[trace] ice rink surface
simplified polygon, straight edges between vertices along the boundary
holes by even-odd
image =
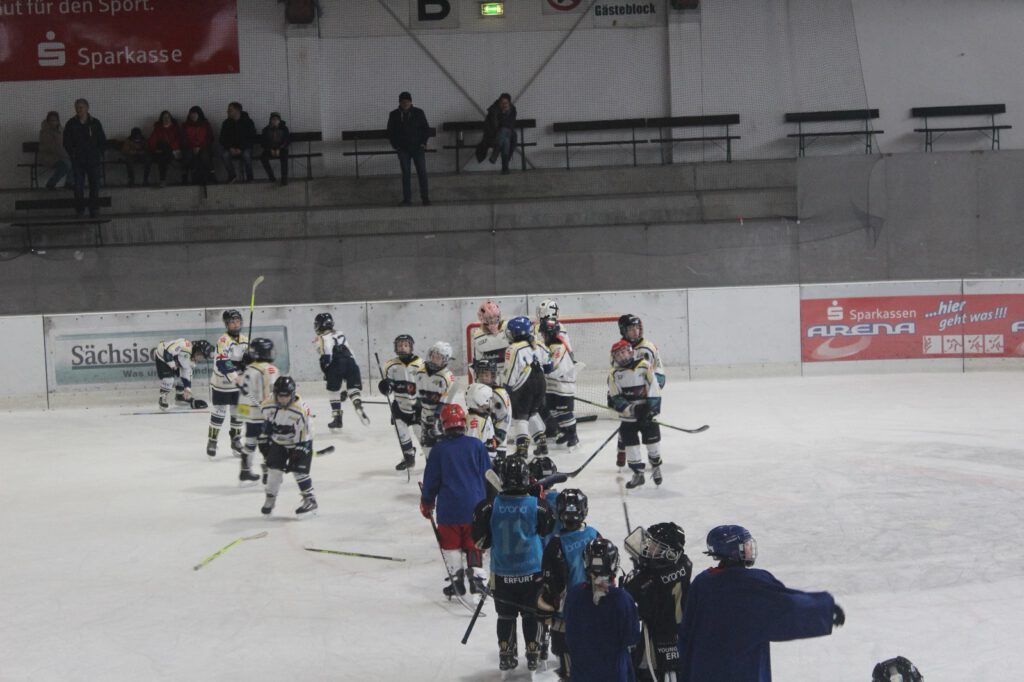
[[[204,454],[208,414],[128,416],[126,407],[0,414],[3,437],[0,471],[0,680],[498,680],[494,613],[479,621],[467,647],[459,643],[470,614],[441,597],[444,572],[429,524],[417,512],[418,488],[392,469],[400,454],[384,406],[368,406],[373,425],[364,428],[347,409],[345,432],[331,437],[321,417],[315,447],[336,444],[337,452],[316,460],[312,472],[321,513],[314,519],[294,521],[299,495],[291,477],[286,478],[274,518],[261,518],[262,489],[237,486],[238,460],[229,455],[226,432],[215,461]],[[702,539],[713,525],[745,524],[759,541],[759,565],[793,588],[831,591],[847,612],[848,624],[829,637],[773,645],[773,670],[777,681],[868,680],[874,662],[900,653],[916,663],[929,681],[1024,680],[1024,500],[1024,458],[1020,401],[1024,377],[1014,373],[972,373],[675,382],[666,391],[664,420],[684,426],[712,425],[704,435],[664,432],[665,482],[658,490],[651,483],[627,497],[633,524],[674,520],[686,530],[695,572],[709,567]],[[626,533],[611,445],[574,482],[590,496],[590,523],[619,546]],[[581,451],[553,455],[562,470],[576,467],[614,427],[614,421],[583,424]],[[306,546],[404,557],[401,563],[309,553]],[[191,567],[235,538],[265,530],[268,537],[239,544],[198,572]],[[329,409],[322,395],[310,394],[314,410],[325,416]],[[552,670],[535,679],[556,680]]]

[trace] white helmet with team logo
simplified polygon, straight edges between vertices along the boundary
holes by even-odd
[[[452,348],[449,343],[442,341],[436,341],[429,349],[425,361],[429,368],[436,371],[446,367],[452,356]]]
[[[540,302],[537,307],[537,316],[538,320],[542,320],[546,318],[558,319],[559,311],[559,306],[554,300],[546,299]]]
[[[465,395],[466,404],[469,409],[481,413],[489,412],[489,404],[493,395],[493,391],[491,387],[485,384],[479,383],[473,383],[467,389]]]

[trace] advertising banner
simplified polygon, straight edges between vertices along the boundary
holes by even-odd
[[[0,0],[0,81],[13,81],[198,75],[239,72],[238,30],[236,0]]]
[[[596,0],[591,7],[590,12],[593,18],[593,26],[597,28],[619,28],[659,26],[666,22],[665,0]]]
[[[827,362],[857,360],[899,360],[961,357],[974,358],[1024,357],[1024,294],[977,294],[973,295],[924,295],[815,299],[801,300],[802,358],[804,362]]]

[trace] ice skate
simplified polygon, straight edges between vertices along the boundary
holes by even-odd
[[[342,429],[342,415],[341,411],[337,411],[333,413],[333,417],[332,421],[328,424],[328,428],[332,431],[334,431]]]
[[[540,654],[540,645],[536,642],[528,642],[526,648],[526,655],[527,667],[530,672],[535,671],[539,668]]]
[[[244,452],[244,448],[242,442],[240,438],[237,436],[231,439],[231,447],[233,454],[237,457],[243,456]]]
[[[657,486],[661,485],[663,480],[660,463],[656,465],[652,465],[651,474],[652,472],[652,478],[654,482]]]
[[[276,500],[276,496],[268,493],[265,498],[264,506],[261,509],[261,513],[264,515],[270,515],[274,508]]]
[[[213,439],[209,439],[206,450],[206,454],[210,457],[215,457],[217,453],[217,440]]]
[[[357,415],[364,426],[370,426],[370,421],[364,410],[361,399],[356,398],[352,400],[353,409],[356,411]]]
[[[318,508],[317,502],[313,494],[304,494],[302,503],[295,511],[296,515],[302,518],[311,516],[315,516]]]
[[[645,477],[643,471],[634,471],[633,476],[631,480],[625,484],[625,488],[630,489],[634,489],[641,486],[645,484]]]
[[[443,588],[443,593],[450,599],[454,597],[461,596],[466,594],[466,586],[464,580],[464,570],[460,568],[452,578],[454,579],[450,583]]]
[[[404,457],[403,461],[399,462],[394,468],[398,471],[403,471],[415,468],[415,453],[404,453]]]

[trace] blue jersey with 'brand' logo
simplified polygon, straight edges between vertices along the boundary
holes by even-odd
[[[493,500],[490,524],[492,545],[491,550],[491,571],[499,576],[522,576],[537,573],[541,571],[542,545],[541,538],[537,534],[538,512],[538,499],[532,496],[514,497],[499,495]]]
[[[567,532],[563,531],[559,536],[567,568],[567,589],[587,581],[583,559],[583,552],[586,546],[599,535],[594,528],[588,526],[579,530]]]

